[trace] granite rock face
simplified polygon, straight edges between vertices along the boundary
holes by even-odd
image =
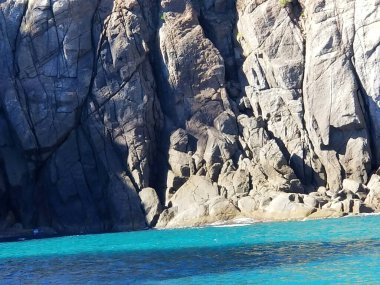
[[[380,34],[380,1],[294,0],[285,5],[276,0],[81,0],[1,0],[0,9],[0,229],[50,227],[60,233],[69,233],[136,230],[155,225],[162,227],[190,226],[242,217],[261,219],[286,219],[331,217],[380,209],[379,173],[373,173],[380,165]]]

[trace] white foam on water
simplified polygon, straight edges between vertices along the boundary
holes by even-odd
[[[380,214],[380,213],[359,213],[361,214],[357,214],[344,216],[344,218],[353,217],[359,217],[374,216],[379,216]]]
[[[236,219],[228,221],[219,221],[208,225],[208,226],[215,227],[236,227],[247,226],[252,224],[257,223],[257,221],[249,218],[239,218],[237,219]]]

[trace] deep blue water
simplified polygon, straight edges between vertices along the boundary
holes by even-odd
[[[302,222],[266,223],[235,227],[218,227],[172,230],[155,230],[139,232],[82,236],[77,236],[9,243],[0,243],[0,284],[195,284],[380,284],[380,216],[367,216]]]

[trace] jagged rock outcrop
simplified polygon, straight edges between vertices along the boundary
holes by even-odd
[[[2,0],[0,7],[0,230],[25,229],[48,226],[60,233],[94,232],[143,229],[147,226],[173,227],[198,225],[241,217],[272,219],[320,218],[380,210],[379,177],[374,171],[380,166],[380,94],[379,1],[292,0],[285,3],[274,0],[82,0]]]

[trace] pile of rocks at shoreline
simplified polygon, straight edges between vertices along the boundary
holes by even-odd
[[[146,195],[141,197],[150,225],[159,228],[169,228],[199,226],[210,224],[215,222],[228,221],[241,218],[248,218],[258,221],[278,221],[312,219],[331,218],[367,213],[372,213],[379,210],[380,192],[380,170],[371,176],[368,186],[349,179],[344,179],[342,190],[334,192],[320,186],[315,192],[307,194],[272,191],[238,193],[228,198],[219,194],[216,185],[211,183],[206,177],[194,176],[177,191],[168,201],[166,206],[161,205],[153,190],[150,196]]]

